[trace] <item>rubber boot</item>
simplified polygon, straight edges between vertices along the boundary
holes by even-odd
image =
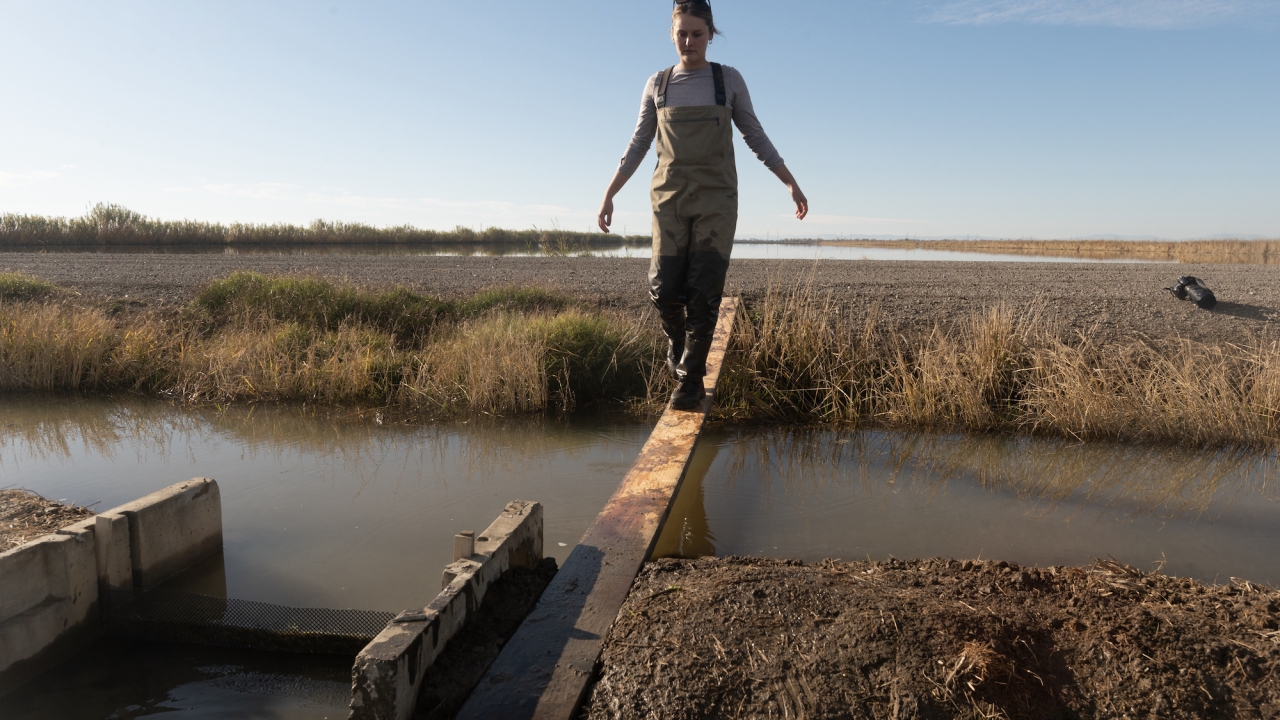
[[[682,379],[672,395],[670,404],[673,409],[680,410],[690,410],[695,408],[701,403],[705,396],[705,390],[702,378],[687,377]]]
[[[697,406],[705,396],[705,389],[703,379],[706,373],[706,362],[712,339],[711,337],[690,337],[686,339],[684,351],[676,373],[679,384],[671,397],[671,408],[681,410],[688,410]]]
[[[684,353],[686,334],[685,311],[682,306],[678,306],[672,310],[660,314],[661,327],[668,340],[667,366],[673,378],[679,380],[678,367]]]

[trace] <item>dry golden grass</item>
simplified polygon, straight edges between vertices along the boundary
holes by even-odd
[[[301,401],[388,408],[431,417],[472,413],[507,414],[571,408],[600,401],[623,401],[651,411],[661,407],[669,390],[656,326],[651,317],[579,309],[526,291],[491,293],[406,325],[405,311],[428,306],[428,299],[398,292],[365,297],[349,287],[318,287],[313,297],[353,298],[379,312],[319,313],[281,312],[300,305],[292,293],[269,293],[232,313],[188,312],[177,317],[111,316],[102,310],[52,302],[0,303],[0,389],[138,390],[196,402]],[[830,296],[803,286],[769,291],[763,301],[740,315],[718,392],[720,417],[790,423],[870,423],[892,427],[929,427],[1212,446],[1274,447],[1280,436],[1280,346],[1266,339],[1243,346],[1139,338],[1102,344],[1086,336],[1068,336],[1036,309],[996,306],[963,322],[924,333],[901,331],[878,314],[842,306]]]
[[[0,390],[141,390],[197,403],[251,401],[302,401],[392,408],[435,416],[467,413],[508,414],[551,409],[570,410],[582,403],[642,396],[656,348],[656,329],[638,319],[609,312],[585,312],[543,289],[491,289],[453,306],[397,289],[380,295],[328,281],[283,278],[269,279],[241,274],[213,284],[210,292],[229,301],[211,304],[204,295],[177,317],[115,317],[100,308],[51,303],[0,301]],[[240,292],[246,284],[264,292]]]
[[[1055,256],[1099,260],[1160,260],[1184,263],[1267,264],[1280,263],[1280,240],[1223,240],[1167,241],[1072,240],[872,240],[832,241],[825,243],[844,246],[913,249],[1036,256]]]
[[[997,307],[948,328],[937,327],[924,335],[903,333],[872,311],[863,315],[838,305],[831,297],[800,287],[769,292],[762,304],[741,317],[719,390],[720,412],[728,417],[786,422],[869,422],[896,427],[935,427],[1048,434],[1076,438],[1190,443],[1199,446],[1273,446],[1280,437],[1280,346],[1260,340],[1250,347],[1208,345],[1185,340],[1155,341],[1139,338],[1101,345],[1086,337],[1067,337],[1040,312]]]

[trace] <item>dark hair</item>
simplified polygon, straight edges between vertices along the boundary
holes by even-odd
[[[720,33],[716,29],[710,4],[705,0],[675,0],[672,15],[673,24],[680,15],[691,15],[701,19],[705,22],[712,37]]]

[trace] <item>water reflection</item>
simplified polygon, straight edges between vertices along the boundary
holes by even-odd
[[[714,432],[703,439],[658,545],[660,556],[755,554],[816,560],[826,557],[999,557],[1030,564],[1077,564],[1108,555],[1145,568],[1152,562],[1168,562],[1166,571],[1210,580],[1237,576],[1270,583],[1280,582],[1280,563],[1273,550],[1280,537],[1280,494],[1277,455],[1235,451],[1203,452],[1188,449],[987,436],[809,430],[745,429]]]
[[[116,638],[103,639],[56,670],[45,674],[0,699],[0,715],[7,720],[91,719],[124,720],[163,714],[167,718],[222,720],[226,718],[270,718],[274,720],[327,720],[347,717],[350,688],[351,658],[337,656],[269,654],[212,647],[145,643]]]
[[[648,433],[649,425],[587,418],[567,422],[542,417],[422,426],[387,425],[297,408],[268,407],[195,410],[157,402],[7,397],[0,407],[0,486],[19,485],[52,497],[106,509],[192,476],[215,477],[223,490],[225,547],[225,587],[229,596],[296,606],[345,607],[396,612],[425,602],[438,591],[441,568],[451,560],[452,536],[461,529],[483,530],[511,499],[535,499],[545,504],[547,554],[563,560],[625,474]]]
[[[649,243],[629,244],[601,239],[567,246],[549,248],[521,243],[445,243],[410,245],[370,245],[348,244],[326,245],[166,246],[115,246],[96,248],[46,248],[42,252],[82,252],[124,254],[202,254],[311,256],[330,255],[461,256],[502,257],[575,256],[649,258],[651,251]],[[734,259],[760,259],[997,262],[1165,263],[1176,261],[1097,256],[1082,254],[1065,255],[974,252],[912,248],[858,246],[854,244],[818,241],[767,241],[737,240],[733,250]],[[22,249],[9,248],[5,252],[22,252]]]

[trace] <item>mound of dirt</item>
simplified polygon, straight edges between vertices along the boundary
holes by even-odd
[[[33,492],[21,489],[0,490],[0,552],[6,551],[78,521],[95,513],[85,508],[49,500]]]
[[[803,564],[791,561],[733,557],[653,561],[639,575],[604,647],[602,673],[592,692],[587,713],[590,718],[1135,718],[1280,718],[1280,633],[1277,629],[1280,592],[1243,582],[1211,587],[1191,580],[1141,572],[1106,560],[1089,567],[1022,568],[1007,562],[941,560]]]

